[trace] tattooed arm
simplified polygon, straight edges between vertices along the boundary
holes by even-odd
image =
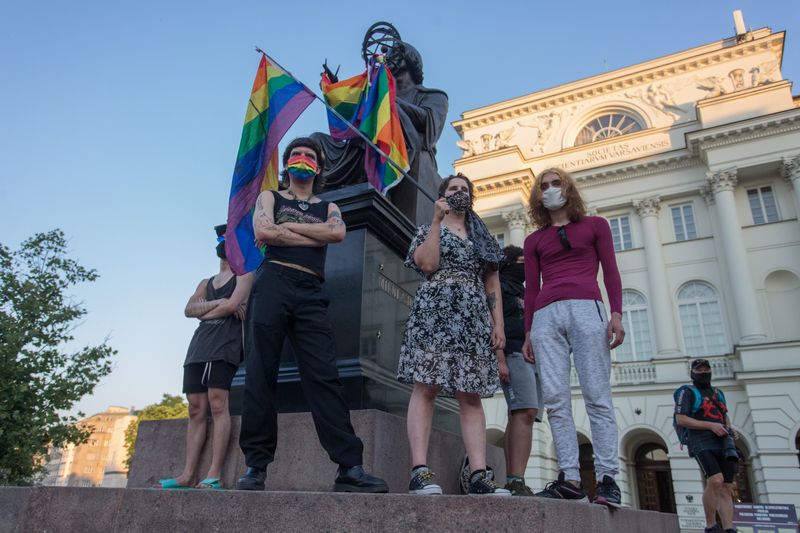
[[[493,324],[492,337],[492,347],[496,350],[505,348],[505,339],[502,297],[498,271],[487,271],[484,277],[484,281],[487,297],[487,303],[492,319]]]
[[[322,223],[288,223],[284,224],[292,231],[309,238],[324,244],[340,242],[345,239],[346,231],[346,227],[341,215],[339,208],[334,203],[330,203],[328,207],[328,217],[326,221]]]
[[[254,231],[257,242],[275,246],[294,246],[317,247],[322,246],[326,243],[313,239],[309,238],[292,230],[285,224],[275,224],[273,218],[274,198],[271,191],[263,191],[258,197],[253,218]]]
[[[221,302],[221,300],[216,300],[208,301],[205,299],[206,295],[206,287],[209,279],[204,279],[199,284],[187,303],[185,308],[184,313],[187,318],[198,318],[204,314],[209,312],[216,308]]]
[[[217,307],[199,317],[202,320],[208,320],[220,318],[236,314],[238,311],[243,317],[246,310],[246,305],[253,281],[253,273],[247,273],[236,278],[236,286],[230,298],[224,298],[216,301],[221,302]]]

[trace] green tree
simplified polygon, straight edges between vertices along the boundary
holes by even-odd
[[[125,445],[127,452],[126,465],[129,471],[135,450],[135,446],[138,433],[139,423],[146,420],[160,420],[182,418],[188,418],[188,405],[182,396],[176,395],[163,394],[162,400],[158,403],[147,406],[137,413],[137,419],[130,422],[125,432]]]
[[[87,346],[74,351],[67,346],[73,339],[72,333],[87,311],[65,292],[78,283],[97,280],[99,274],[94,270],[85,268],[67,257],[67,244],[63,231],[54,230],[46,233],[37,233],[14,251],[0,243],[0,484],[30,484],[44,471],[49,448],[84,442],[90,433],[90,428],[80,428],[74,424],[83,414],[67,416],[58,413],[70,410],[83,396],[92,392],[99,380],[111,371],[111,358],[116,352],[105,342],[98,346]]]

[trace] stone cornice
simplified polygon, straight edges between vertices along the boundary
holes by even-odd
[[[702,151],[756,139],[800,130],[800,109],[796,109],[761,116],[711,128],[691,132],[686,134],[686,145],[695,155]]]
[[[510,229],[521,229],[523,230],[531,224],[525,209],[518,209],[518,210],[506,212],[502,214],[502,218],[507,224]]]
[[[672,156],[663,159],[635,160],[611,167],[606,166],[605,170],[597,170],[582,174],[576,173],[575,179],[583,186],[588,187],[623,181],[627,180],[700,165],[699,159],[684,150],[675,150]]]
[[[523,170],[511,173],[477,179],[473,179],[476,199],[501,194],[518,191],[526,198],[530,195],[531,189],[535,179],[533,173],[530,169],[523,169]]]
[[[461,136],[464,130],[496,123],[539,112],[552,108],[575,103],[583,100],[654,82],[665,78],[683,74],[741,57],[772,50],[779,60],[782,56],[784,32],[770,33],[770,29],[764,28],[750,33],[755,39],[736,44],[728,39],[682,52],[559,86],[553,88],[462,113],[462,119],[450,123]]]

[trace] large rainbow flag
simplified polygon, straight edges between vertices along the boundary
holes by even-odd
[[[252,218],[256,199],[262,190],[278,190],[278,144],[290,127],[315,98],[311,92],[263,54],[260,61],[248,104],[230,192],[225,247],[227,257],[233,271],[238,275],[255,270],[263,260],[263,252],[256,247]]]
[[[395,86],[394,78],[384,63],[375,62],[362,74],[333,84],[325,72],[322,76],[321,87],[327,103],[362,132],[368,138],[405,171],[410,168],[406,146],[400,121],[397,113]],[[365,156],[365,172],[369,181],[380,193],[384,194],[402,179],[404,174],[374,150],[367,148]],[[352,139],[358,136],[342,120],[329,110],[328,115],[330,134],[336,140]]]

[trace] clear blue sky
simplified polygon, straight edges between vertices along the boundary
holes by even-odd
[[[184,318],[181,311],[200,279],[216,271],[213,226],[225,221],[229,187],[247,99],[258,61],[253,45],[264,48],[303,81],[315,88],[323,59],[342,66],[342,75],[354,75],[361,70],[359,47],[365,31],[374,20],[389,20],[424,55],[425,85],[446,90],[450,98],[450,122],[471,109],[732,36],[732,10],[742,9],[748,27],[788,31],[782,72],[789,80],[800,80],[800,10],[795,0],[768,1],[578,2],[505,1],[303,2],[138,1],[2,2],[0,12],[0,242],[15,248],[28,235],[58,227],[69,236],[72,256],[101,274],[99,281],[75,288],[74,295],[90,312],[76,334],[80,343],[99,343],[107,336],[118,351],[114,372],[78,407],[89,415],[111,404],[142,407],[158,400],[163,392],[180,393],[183,356],[197,322]],[[327,129],[323,107],[315,102],[286,137]],[[439,172],[447,174],[458,154],[455,131],[448,125],[439,144]]]

